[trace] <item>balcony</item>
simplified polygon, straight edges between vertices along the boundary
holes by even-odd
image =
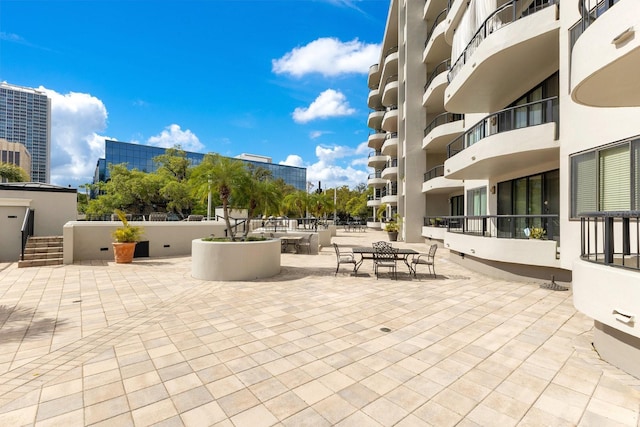
[[[371,66],[370,65],[368,76],[368,85],[369,89],[374,89],[378,87],[380,82],[380,69],[379,64],[375,64]]]
[[[376,170],[376,172],[369,175],[368,178],[367,185],[370,187],[376,188],[380,188],[384,187],[387,183],[387,180],[383,179],[381,175],[381,170]]]
[[[388,191],[382,196],[381,200],[384,204],[392,206],[397,206],[398,200],[397,190],[393,190],[395,191]]]
[[[380,94],[380,90],[377,87],[376,89],[372,89],[369,93],[368,98],[368,107],[374,110],[378,110],[383,108],[382,103],[382,98]]]
[[[367,124],[369,128],[374,129],[381,129],[383,118],[386,112],[386,110],[377,110],[369,113],[368,118]]]
[[[485,216],[459,216],[441,217],[447,228],[445,236],[445,247],[455,251],[486,260],[544,267],[560,268],[560,261],[557,256],[559,237],[559,215],[489,215]],[[531,232],[534,228],[546,231],[540,238],[531,238]]]
[[[424,174],[424,181],[422,187],[422,193],[439,194],[446,194],[456,190],[461,190],[464,186],[463,180],[455,180],[444,178],[444,165],[440,165],[431,169]]]
[[[379,132],[372,133],[369,135],[368,140],[368,147],[369,147],[379,152],[386,138],[387,133],[383,131],[377,131]]]
[[[635,72],[631,71],[640,69],[640,38],[634,32],[640,29],[640,3],[636,0],[610,0],[599,2],[596,7],[583,13],[583,18],[570,30],[571,38],[574,43],[571,59],[571,96],[574,101],[583,105],[598,107],[640,107],[640,80]]]
[[[464,115],[445,112],[435,117],[427,126],[424,131],[424,136],[422,145],[422,149],[435,152],[445,152],[447,144],[464,132]]]
[[[439,73],[429,77],[428,83],[425,86],[422,101],[422,105],[431,112],[437,111],[438,112],[443,112],[445,108],[444,98],[445,90],[449,84],[447,80],[447,69],[441,69],[435,69],[434,72],[439,71]]]
[[[386,51],[384,55],[384,63],[382,72],[380,77],[380,81],[384,82],[388,81],[391,76],[398,76],[398,56],[399,58],[398,50],[398,46],[394,46]]]
[[[453,0],[430,0],[425,2],[423,10],[423,20],[429,23],[434,21],[433,17],[438,15],[441,10],[446,8],[448,9],[450,4]]]
[[[447,145],[447,159],[445,163],[445,176],[450,179],[485,179],[504,174],[513,173],[534,165],[559,163],[559,145],[557,141],[558,99],[554,97],[506,109],[487,116],[466,132]]]
[[[398,112],[397,106],[391,106],[387,107],[387,111],[383,114],[383,118],[381,122],[381,128],[388,132],[397,132],[397,125],[399,110]]]
[[[391,106],[395,106],[398,102],[398,75],[393,75],[386,79],[384,87],[383,96],[382,94],[381,104],[386,107]]]
[[[546,2],[535,2],[521,14],[518,10],[519,1],[512,0],[495,10],[484,22],[461,54],[452,65],[448,77],[450,83],[444,94],[445,107],[447,111],[466,113],[496,111],[559,69],[559,27],[557,0]]]
[[[429,29],[425,42],[425,46],[422,59],[423,63],[428,64],[434,62],[438,62],[449,55],[451,47],[445,40],[444,35],[445,25],[444,20],[446,17],[448,9],[444,9],[438,15],[433,23],[434,24],[428,23]]]
[[[398,163],[397,159],[392,159],[388,161],[387,161],[381,175],[383,179],[391,181],[397,181],[398,167],[397,168]]]
[[[381,197],[369,196],[368,197],[367,202],[367,206],[370,207],[377,207],[381,205],[382,204]]]
[[[640,377],[640,370],[637,362],[640,352],[640,325],[637,320],[640,313],[640,235],[640,211],[626,211],[624,212],[598,212],[582,214],[581,223],[581,259],[573,263],[573,299],[575,307],[580,311],[595,320],[600,333],[594,335],[596,348],[604,359],[620,367],[633,375]],[[635,341],[634,356],[620,346],[620,340],[628,344]],[[612,336],[616,336],[617,346],[611,346]]]
[[[382,146],[382,154],[395,158],[397,154],[398,143],[398,139],[397,132],[387,133],[387,137],[385,141]]]
[[[445,21],[445,32],[444,34],[446,42],[450,45],[454,44],[453,43],[453,36],[458,25],[464,14],[467,9],[469,1],[467,0],[449,0],[449,12]]]
[[[383,155],[380,151],[377,151],[369,153],[367,165],[372,168],[377,169],[379,169],[383,167],[387,164],[387,156]]]

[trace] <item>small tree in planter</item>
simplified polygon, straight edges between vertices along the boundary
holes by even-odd
[[[138,226],[130,226],[124,212],[120,210],[114,211],[124,226],[115,229],[112,235],[115,241],[113,243],[115,263],[128,263],[132,262],[136,244],[140,239],[143,233],[143,229]]]

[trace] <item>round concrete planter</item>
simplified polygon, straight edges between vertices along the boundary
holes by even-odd
[[[281,244],[279,239],[275,239],[263,241],[233,242],[225,242],[205,241],[196,238],[192,243],[192,277],[203,280],[220,281],[246,281],[272,277],[280,273],[281,265]]]

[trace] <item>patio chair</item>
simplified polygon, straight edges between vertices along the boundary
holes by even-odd
[[[392,244],[386,241],[379,241],[377,242],[372,243],[373,248],[377,250],[377,249],[384,248],[388,249],[392,248]]]
[[[379,268],[388,268],[394,279],[397,279],[397,250],[389,246],[380,245],[375,249],[374,256],[374,270],[377,280],[379,276]]]
[[[310,254],[311,240],[312,234],[309,233],[309,234],[305,236],[297,243],[296,248],[296,253],[300,253],[301,249],[306,247],[307,253]]]
[[[149,214],[149,221],[167,221],[167,214],[165,213],[155,212]]]
[[[198,222],[203,220],[204,218],[204,216],[202,215],[192,215],[194,214],[187,216],[187,221],[191,222],[195,221]]]
[[[435,255],[438,247],[437,244],[432,244],[429,249],[428,253],[421,253],[412,257],[411,263],[414,276],[415,278],[417,274],[417,266],[420,264],[428,266],[429,272],[434,278],[436,277],[435,266]],[[431,272],[433,268],[433,274]]]
[[[341,264],[353,264],[353,269],[355,275],[356,273],[356,266],[357,262],[353,253],[349,252],[341,252],[337,244],[333,243],[337,258],[337,267],[334,276],[338,274],[337,273]]]

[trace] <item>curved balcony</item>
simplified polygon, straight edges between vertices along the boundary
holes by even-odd
[[[444,8],[436,18],[434,24],[430,28],[425,41],[425,46],[422,58],[423,63],[427,64],[433,62],[438,62],[450,55],[451,46],[445,41],[444,34],[445,25],[444,20],[449,10]]]
[[[424,181],[422,185],[422,193],[439,194],[451,193],[453,191],[462,189],[464,186],[463,180],[458,180],[448,179],[444,177],[444,165],[440,165],[433,168],[424,174]]]
[[[397,125],[399,112],[396,106],[392,106],[387,108],[387,110],[384,114],[381,123],[381,128],[388,132],[397,132]]]
[[[387,156],[383,155],[381,152],[377,151],[373,152],[371,152],[368,157],[367,166],[375,169],[379,169],[383,167],[387,164]]]
[[[381,188],[383,187],[387,184],[387,180],[383,179],[381,175],[381,171],[377,170],[376,172],[369,175],[368,178],[367,185],[370,187],[377,188]],[[379,202],[379,197],[378,200]]]
[[[373,89],[378,87],[379,86],[380,78],[380,69],[379,64],[375,64],[369,67],[368,80],[367,84],[368,84],[369,89]]]
[[[398,195],[396,194],[387,194],[381,198],[382,203],[392,206],[397,206],[398,202]]]
[[[368,102],[368,107],[374,110],[382,109],[383,107],[382,102],[382,98],[380,94],[380,90],[378,89],[374,89],[369,92],[368,99],[367,104]]]
[[[369,135],[368,140],[368,147],[369,147],[379,152],[386,138],[387,133],[383,131],[377,131],[379,132],[372,133]]]
[[[443,69],[440,73],[431,78],[426,86],[423,94],[422,105],[430,111],[434,112],[445,111],[444,97],[445,91],[448,85],[447,76],[447,69]]]
[[[558,215],[507,215],[442,217],[441,220],[447,224],[447,232],[445,236],[445,246],[452,250],[486,260],[553,268],[560,268],[560,261],[557,257],[558,242],[554,239],[559,239],[559,224]],[[540,227],[545,229],[547,239],[528,238],[523,231],[528,227]]]
[[[447,159],[445,163],[445,176],[450,179],[488,179],[495,176],[517,172],[533,165],[548,163],[557,165],[559,161],[559,145],[557,139],[558,103],[557,97],[509,108],[487,116],[447,146]]]
[[[431,1],[426,1],[423,10],[423,20],[428,23],[434,21],[434,16],[437,16],[441,10],[447,8],[452,1],[453,0],[429,0]]]
[[[383,170],[382,169],[381,177],[386,180],[393,181],[397,181],[398,168],[397,165],[398,164],[397,159],[392,159],[388,161],[387,161],[385,166]]]
[[[464,13],[467,9],[469,1],[467,0],[451,0],[449,7],[449,12],[445,21],[445,32],[444,34],[446,42],[450,45],[454,44],[453,43],[453,36],[456,29]]]
[[[367,206],[370,207],[377,207],[381,205],[382,203],[381,198],[371,198],[371,196],[370,195],[367,201]]]
[[[559,0],[550,0],[537,8],[526,9],[523,13],[518,14],[519,1],[512,0],[495,10],[484,22],[461,54],[452,65],[448,77],[450,83],[445,91],[444,97],[445,107],[448,111],[465,113],[495,111],[508,104],[520,94],[527,92],[535,82],[540,82],[559,69],[559,30],[558,9],[555,3]]]
[[[611,6],[609,2],[601,2],[598,6],[587,13],[572,29],[572,34],[581,29],[583,34],[574,36],[578,38],[573,48],[571,60],[571,98],[579,104],[597,107],[640,107],[640,80],[635,72],[629,70],[640,70],[640,38],[635,32],[640,30],[640,3],[636,0],[619,0]]]
[[[386,110],[377,110],[369,113],[368,117],[367,126],[372,129],[381,129],[382,122],[386,112]]]
[[[464,132],[464,115],[445,112],[435,117],[425,129],[423,138],[422,149],[437,152],[445,152],[447,144]]]
[[[380,81],[384,82],[388,81],[391,76],[398,76],[398,59],[399,55],[397,46],[395,46],[385,52],[384,58],[384,62],[382,72],[380,77]]]
[[[381,101],[382,105],[386,107],[391,106],[397,105],[398,101],[398,89],[399,83],[397,79],[399,76],[395,75],[391,76],[385,81],[384,90]]]
[[[387,137],[384,142],[381,149],[382,154],[394,158],[397,156],[398,140],[397,131],[392,133],[387,133]]]

